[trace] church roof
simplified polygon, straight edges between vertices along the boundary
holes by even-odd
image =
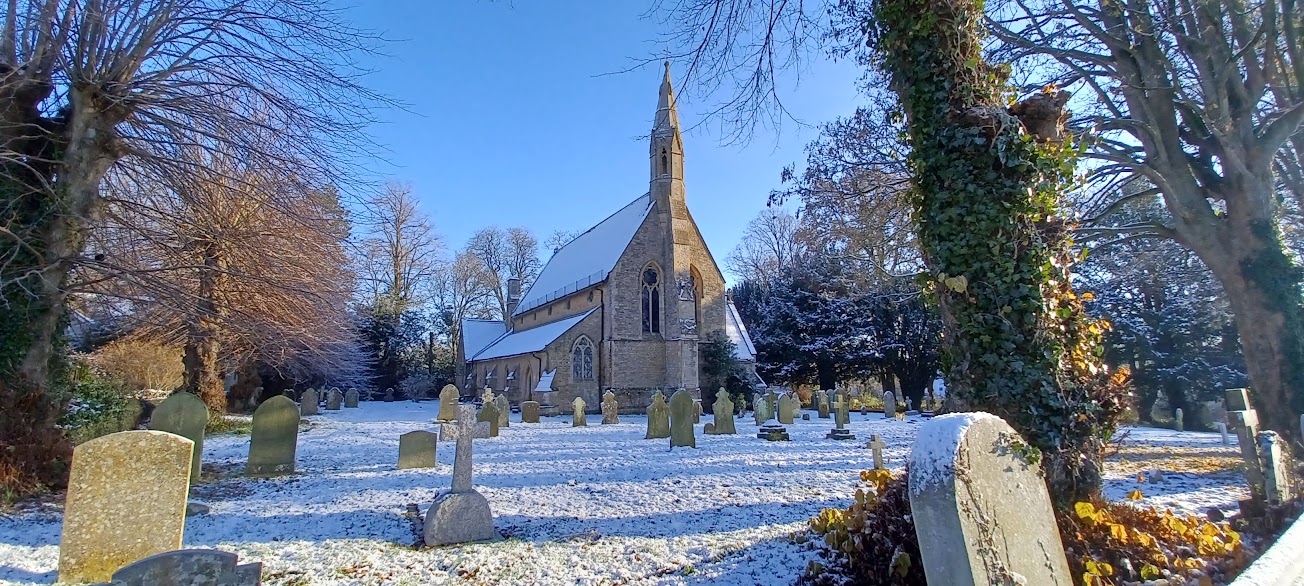
[[[469,359],[480,360],[499,358],[540,351],[564,334],[585,318],[598,309],[594,308],[583,313],[547,324],[525,330],[513,332],[503,335]]]
[[[568,243],[554,254],[534,282],[523,296],[513,315],[520,315],[551,301],[605,280],[625,250],[652,207],[651,194],[644,194]]]
[[[462,321],[461,333],[465,355],[468,359],[481,351],[503,335],[506,331],[505,322],[498,320],[473,319],[469,318]]]
[[[726,305],[726,325],[725,332],[730,341],[735,344],[734,357],[743,361],[756,361],[756,349],[731,298]]]

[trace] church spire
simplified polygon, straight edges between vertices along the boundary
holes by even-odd
[[[682,138],[680,133],[676,102],[670,74],[670,62],[666,60],[664,76],[660,88],[658,102],[650,143],[651,167],[651,179],[654,185],[653,191],[657,193],[656,184],[676,181],[683,183],[683,161]],[[667,185],[662,194],[668,196],[670,191]],[[682,194],[682,184],[678,190]]]
[[[677,133],[679,126],[679,122],[677,114],[677,106],[671,80],[670,63],[667,59],[665,63],[665,72],[660,88],[658,103],[654,127],[654,132],[667,132],[673,130]]]

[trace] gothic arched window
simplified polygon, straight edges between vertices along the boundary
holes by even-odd
[[[669,173],[668,168],[668,162],[667,153],[665,147],[661,151],[661,169],[660,173],[664,175]]]
[[[582,337],[576,342],[572,352],[572,375],[574,380],[581,381],[594,380],[594,354],[592,344],[587,337]]]
[[[644,333],[660,333],[660,294],[661,290],[658,271],[652,266],[648,266],[642,274],[642,321]]]

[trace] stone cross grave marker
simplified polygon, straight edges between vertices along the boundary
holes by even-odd
[[[482,404],[487,404],[492,402],[495,400],[495,396],[491,387],[487,386],[483,389],[482,398]]]
[[[656,439],[667,438],[671,436],[669,407],[666,402],[664,394],[658,389],[654,394],[647,410],[648,420],[647,431],[644,439]]]
[[[872,450],[874,466],[874,469],[879,470],[885,469],[883,457],[883,449],[886,447],[886,443],[882,441],[878,434],[872,434],[871,439],[867,446]]]
[[[249,453],[245,474],[251,476],[269,476],[283,474],[289,474],[294,472],[300,416],[299,407],[285,397],[273,397],[259,405],[253,416]]]
[[[238,558],[235,554],[211,549],[184,549],[157,554],[126,566],[113,573],[109,582],[98,586],[258,586],[261,582],[262,562],[238,565]]]
[[[343,397],[340,389],[332,387],[327,395],[326,404],[326,410],[340,410],[342,405]]]
[[[671,447],[695,447],[695,434],[693,424],[693,420],[695,409],[694,401],[687,391],[681,389],[673,394],[670,401],[670,431]]]
[[[447,422],[440,425],[440,437],[439,441],[444,442],[457,441],[460,431],[458,426],[450,422]],[[487,439],[491,437],[490,432],[490,422],[484,421],[475,421],[474,425],[472,428],[473,439]]]
[[[1264,478],[1257,442],[1259,423],[1257,411],[1251,408],[1247,389],[1243,388],[1226,389],[1225,394],[1227,417],[1227,423],[1235,430],[1245,466],[1243,471],[1251,491],[1251,501],[1263,502],[1264,496]]]
[[[785,393],[778,400],[778,410],[777,417],[780,424],[794,424],[792,403],[795,402],[790,394]]]
[[[1180,408],[1175,409],[1174,428],[1177,431],[1184,431],[1184,411]]]
[[[489,437],[498,437],[500,420],[497,402],[492,399],[484,403],[475,421],[483,422],[487,422],[489,427]]]
[[[423,429],[402,434],[399,439],[399,446],[398,469],[421,468],[432,468],[436,467],[437,434]]]
[[[499,395],[495,398],[494,403],[498,410],[498,415],[499,419],[498,423],[500,428],[510,426],[510,405],[505,395]]]
[[[300,402],[300,415],[303,416],[319,414],[319,403],[320,399],[317,391],[313,388],[309,388],[302,394]]]
[[[359,392],[355,389],[351,388],[345,393],[344,408],[357,408],[359,400]]]
[[[1036,584],[1040,586],[1069,586],[1073,583],[1048,493],[1040,468],[1013,446],[1024,444],[1022,439],[1004,420],[986,413],[957,413],[936,417],[923,424],[910,454],[909,498],[924,569],[931,583],[964,586],[999,584]]]
[[[708,433],[715,435],[729,435],[736,434],[736,428],[733,413],[734,406],[729,395],[724,389],[720,389],[713,404],[713,424],[712,428]]]
[[[522,416],[522,423],[539,423],[540,413],[540,404],[535,401],[524,401],[520,404]]]
[[[109,580],[114,572],[127,564],[181,547],[194,444],[187,438],[161,431],[126,431],[96,438],[75,447],[65,504],[58,564],[58,582],[100,582]]]
[[[844,427],[849,423],[849,412],[850,402],[845,391],[840,390],[834,403],[834,413],[835,427],[826,435],[826,439],[845,440],[855,439],[856,436]]]
[[[821,389],[817,391],[815,396],[818,412],[818,417],[826,419],[830,417],[829,403],[827,391]]]
[[[197,483],[200,477],[205,429],[208,421],[208,411],[201,398],[191,393],[181,392],[167,397],[152,413],[149,426],[151,430],[172,433],[191,440],[194,444],[190,473],[190,483]]]
[[[777,418],[778,399],[779,397],[775,390],[771,389],[766,396],[767,409],[766,413],[768,417],[766,418]]]
[[[440,421],[451,421],[456,420],[460,397],[459,389],[451,384],[447,384],[441,390],[439,396],[440,406],[437,418]]]
[[[896,401],[895,394],[890,391],[883,392],[882,400],[884,407],[884,418],[894,419],[896,416]]]
[[[587,426],[586,415],[585,411],[586,407],[585,401],[581,397],[577,397],[572,401],[573,413],[573,421],[572,426],[574,427]]]
[[[618,407],[618,401],[613,391],[609,389],[604,393],[603,398],[600,404],[602,413],[602,425],[619,424]]]
[[[457,422],[445,426],[456,426],[458,430],[452,485],[450,491],[439,493],[425,515],[423,531],[424,542],[429,546],[435,546],[488,540],[496,538],[491,510],[487,499],[472,487],[472,448],[473,428],[476,417],[473,405],[460,405]]]

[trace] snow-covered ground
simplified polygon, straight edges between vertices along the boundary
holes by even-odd
[[[696,584],[763,585],[792,583],[817,553],[787,539],[823,507],[848,507],[858,472],[873,465],[865,443],[873,432],[884,438],[890,468],[902,467],[921,421],[890,421],[877,414],[853,414],[850,428],[859,439],[845,442],[824,439],[832,420],[799,421],[790,427],[791,443],[757,440],[751,417],[738,420],[738,436],[705,436],[698,425],[697,449],[669,449],[669,440],[643,440],[647,418],[622,416],[620,425],[599,425],[600,417],[589,416],[590,428],[571,428],[568,416],[522,425],[516,413],[498,438],[475,441],[474,484],[491,502],[497,530],[507,538],[496,543],[429,549],[412,547],[418,538],[405,512],[410,502],[424,510],[451,482],[453,443],[439,444],[437,469],[396,470],[398,436],[408,431],[433,428],[438,403],[362,403],[362,407],[307,417],[314,425],[300,432],[297,475],[259,480],[241,478],[249,436],[225,435],[208,438],[203,461],[221,472],[192,490],[192,501],[211,505],[211,513],[186,519],[185,547],[213,547],[237,553],[243,561],[263,561],[267,584],[322,585],[420,584]],[[1197,513],[1212,505],[1231,512],[1245,493],[1239,473],[1215,470],[1236,454],[1234,446],[1221,446],[1218,435],[1132,428],[1119,462],[1111,463],[1106,490],[1114,499],[1140,487],[1147,503]],[[49,584],[56,579],[60,518],[57,510],[0,517],[0,584]],[[1209,457],[1210,471],[1174,473],[1165,454],[1195,462]],[[1165,483],[1138,482],[1137,471],[1165,468]]]

